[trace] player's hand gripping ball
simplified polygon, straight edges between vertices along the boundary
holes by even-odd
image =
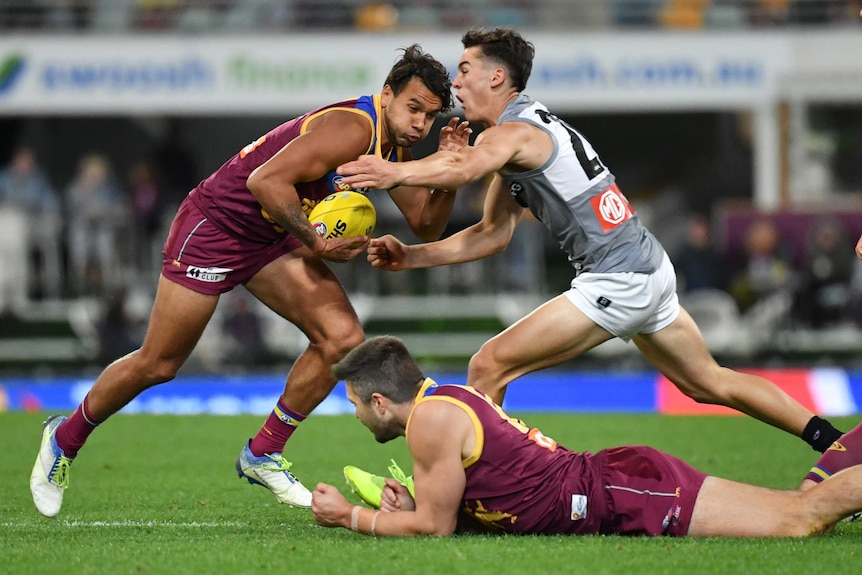
[[[360,235],[370,235],[374,230],[376,223],[376,211],[374,206],[364,194],[352,191],[337,192],[327,196],[316,205],[309,214],[309,220],[319,235],[327,239],[343,237],[352,237]]]

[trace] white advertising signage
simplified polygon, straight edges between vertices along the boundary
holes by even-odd
[[[12,36],[0,38],[0,115],[37,114],[266,114],[302,111],[343,98],[378,92],[400,49],[416,41],[455,72],[461,50],[460,35],[334,35],[321,34],[275,37],[173,37],[169,36],[93,37]],[[536,57],[527,93],[562,111],[588,111],[739,108],[755,106],[775,99],[782,78],[797,73],[794,36],[778,34],[560,34],[524,32],[536,46]],[[844,51],[848,42],[862,55],[862,38],[843,37]]]

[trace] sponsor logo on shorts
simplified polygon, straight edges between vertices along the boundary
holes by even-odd
[[[596,301],[597,304],[602,307],[606,308],[610,306],[612,302],[611,300],[604,296],[600,296]]]
[[[838,441],[835,441],[827,450],[827,451],[831,450],[843,452],[846,452],[846,447]]]
[[[202,268],[194,266],[188,266],[185,276],[199,281],[211,283],[216,283],[224,281],[229,273],[233,271],[231,268],[218,268],[212,267],[206,268]]]
[[[679,524],[681,511],[681,507],[678,505],[670,507],[662,523],[662,527],[666,529],[671,525],[675,526]]]
[[[573,521],[583,520],[587,515],[588,501],[586,495],[578,494],[572,494],[571,499],[571,514],[570,519]]]

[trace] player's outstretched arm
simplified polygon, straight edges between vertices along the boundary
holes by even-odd
[[[386,235],[381,237],[371,239],[367,251],[367,260],[373,267],[388,271],[400,271],[406,269],[404,260],[405,258],[405,245],[395,237],[391,235]]]
[[[414,480],[416,489],[415,510],[403,510],[395,512],[377,511],[348,503],[337,489],[329,485],[319,484],[313,492],[312,511],[318,524],[328,527],[343,527],[359,532],[376,536],[404,536],[427,535],[447,536],[454,533],[466,482],[466,478],[462,463],[462,452],[466,434],[472,432],[472,421],[460,408],[448,403],[434,401],[417,407],[411,418],[409,448],[414,459]]]
[[[445,239],[424,244],[406,245],[392,236],[384,236],[370,240],[368,251],[368,261],[376,268],[391,271],[426,268],[476,260],[501,251],[507,246],[524,211],[506,191],[500,178],[496,176],[488,187],[482,221]]]
[[[364,156],[340,166],[337,170],[345,182],[355,187],[364,187],[387,189],[400,185],[455,189],[465,184],[479,179],[502,168],[520,153],[524,142],[529,136],[527,130],[536,128],[511,123],[490,128],[481,133],[473,146],[464,146],[457,150],[441,150],[420,160],[401,163],[386,162],[376,157]]]
[[[455,199],[454,189],[436,189],[418,186],[397,186],[389,190],[390,196],[404,216],[415,236],[424,242],[434,241],[441,237],[451,214]],[[469,144],[469,137],[472,132],[467,121],[459,123],[459,118],[455,117],[450,120],[448,124],[441,129],[439,140],[438,150],[457,150]]]

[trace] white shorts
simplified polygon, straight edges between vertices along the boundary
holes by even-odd
[[[595,323],[626,342],[638,333],[654,333],[670,325],[678,316],[680,307],[676,291],[676,274],[669,257],[665,254],[660,268],[651,274],[627,272],[623,273],[583,273],[571,281],[571,289],[565,292],[566,297],[581,311]]]

